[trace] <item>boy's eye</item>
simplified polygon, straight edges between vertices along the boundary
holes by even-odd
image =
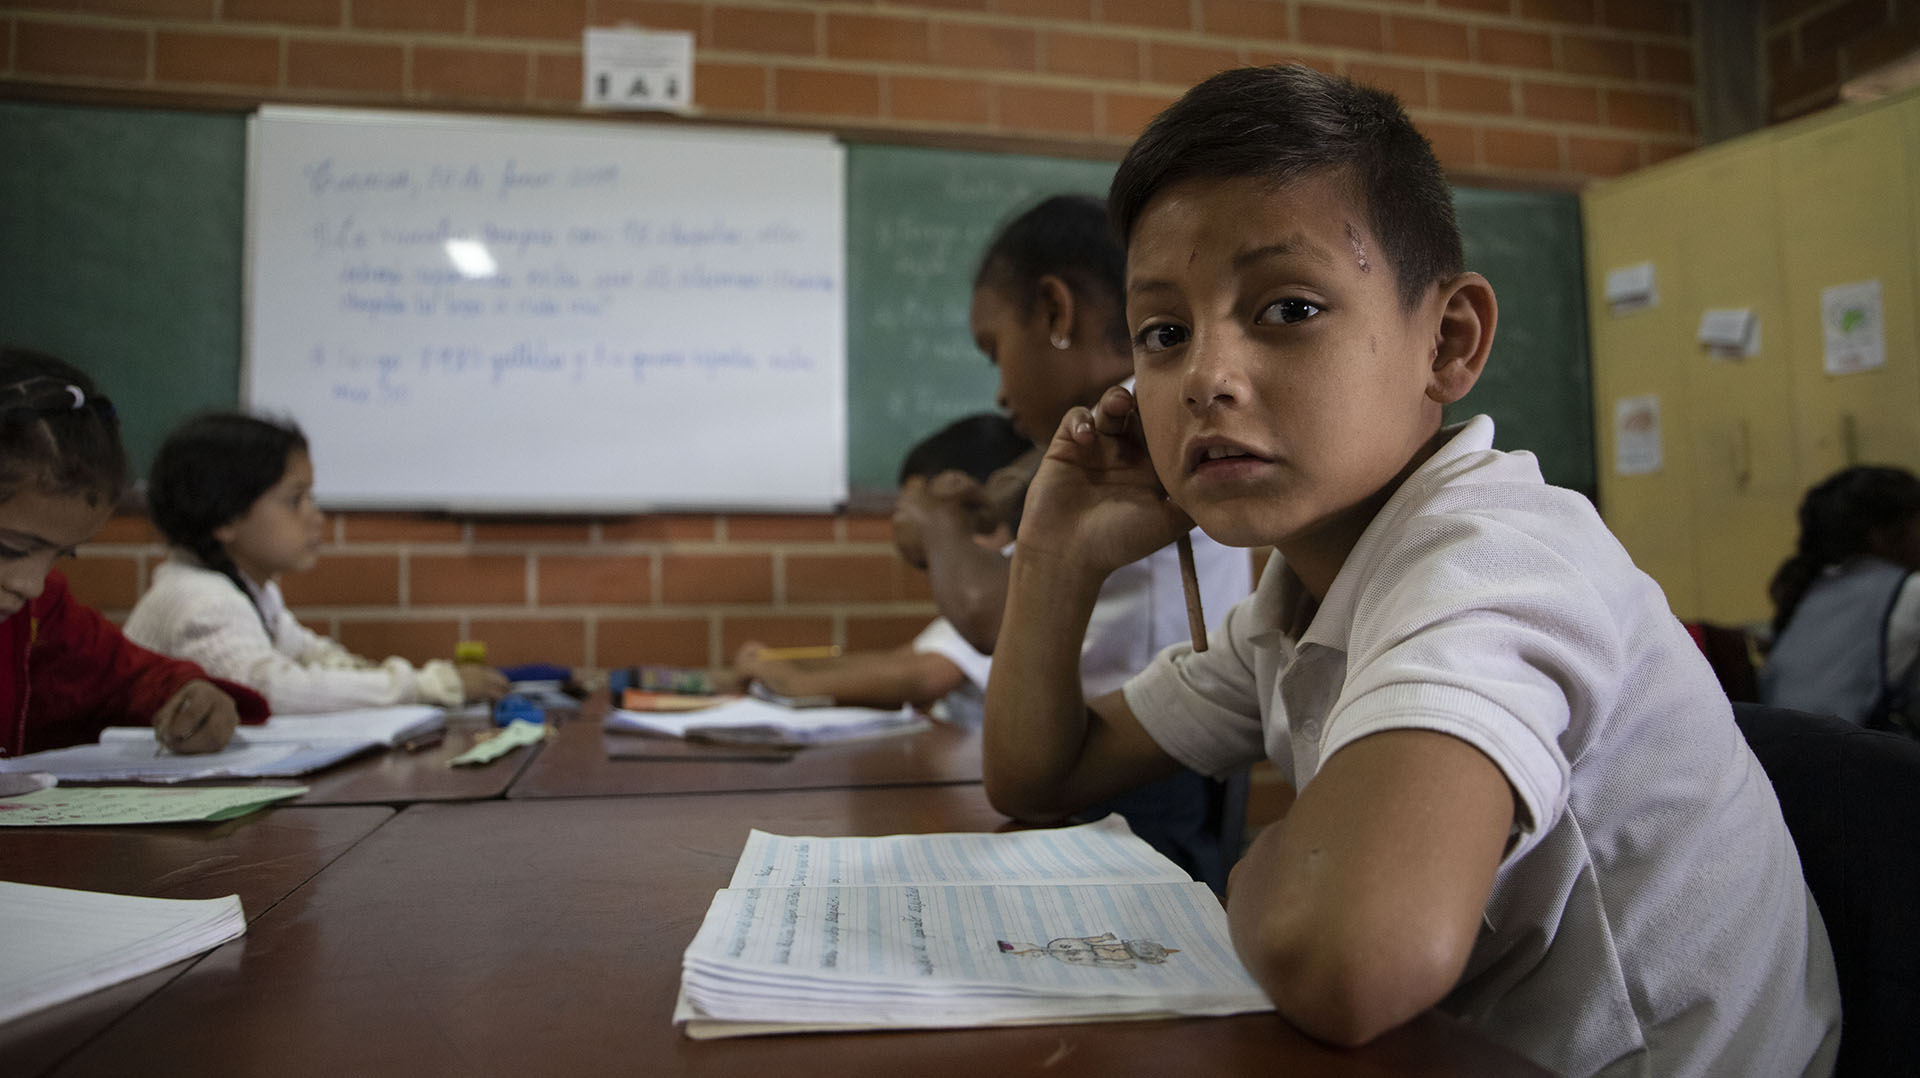
[[[0,559],[11,560],[16,560],[24,558],[28,556],[28,552],[20,549],[3,545],[0,545]]]
[[[1157,323],[1148,325],[1139,331],[1135,339],[1136,346],[1142,351],[1152,353],[1176,347],[1185,341],[1187,336],[1185,328],[1173,323]]]
[[[1274,324],[1291,325],[1300,323],[1320,313],[1321,309],[1315,304],[1300,298],[1286,298],[1270,304],[1261,311],[1256,321],[1263,324]]]

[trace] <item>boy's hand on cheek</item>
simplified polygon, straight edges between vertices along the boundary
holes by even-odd
[[[238,714],[232,699],[212,683],[198,679],[181,687],[152,717],[156,738],[164,748],[177,753],[202,753],[218,751],[227,745],[238,722]]]
[[[1186,514],[1167,499],[1148,455],[1130,392],[1115,386],[1091,409],[1070,409],[1057,430],[1030,488],[1018,539],[1022,550],[1065,558],[1108,572],[1137,560],[1170,543],[1193,526]]]

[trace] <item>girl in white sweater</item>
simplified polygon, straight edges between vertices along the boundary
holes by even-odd
[[[396,656],[375,664],[299,624],[286,607],[276,580],[282,574],[311,568],[317,559],[325,519],[312,498],[313,468],[305,438],[297,427],[234,413],[215,413],[190,420],[167,437],[153,464],[148,493],[151,518],[173,548],[124,626],[125,635],[145,647],[196,662],[213,675],[245,684],[264,694],[275,712],[300,713],[408,703],[457,706],[466,701],[497,698],[508,687],[503,675],[482,665],[433,660],[418,668]]]

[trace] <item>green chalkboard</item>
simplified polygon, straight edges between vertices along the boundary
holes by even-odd
[[[975,347],[967,326],[971,284],[980,254],[999,226],[1021,209],[1049,195],[1073,191],[1104,196],[1116,164],[1108,162],[852,143],[848,148],[848,283],[849,487],[857,493],[892,492],[904,452],[921,437],[954,418],[992,408],[998,374]]]
[[[129,452],[141,473],[167,429],[194,410],[235,404],[239,396],[245,119],[237,114],[0,103],[0,340],[53,351],[93,372],[122,404]],[[1048,194],[1070,191],[1104,194],[1114,165],[1091,160],[850,143],[847,164],[849,479],[855,495],[891,492],[899,458],[916,439],[952,418],[991,407],[997,374],[972,345],[966,322],[970,283],[979,253],[996,228],[1017,210]],[[1492,413],[1502,448],[1534,450],[1549,481],[1591,494],[1596,485],[1578,203],[1570,194],[1462,189],[1455,193],[1469,266],[1488,275],[1500,297],[1501,317],[1493,359],[1480,383],[1453,413]]]
[[[1596,488],[1590,369],[1579,204],[1575,194],[1456,188],[1455,201],[1468,267],[1489,278],[1500,305],[1493,354],[1476,388],[1449,410],[1449,419],[1487,413],[1495,419],[1497,447],[1535,452],[1546,481],[1594,496]]]
[[[240,354],[244,119],[240,115],[0,103],[0,341],[56,353],[88,371],[120,405],[124,435],[136,474],[143,475],[160,440],[178,419],[197,410],[236,403]]]

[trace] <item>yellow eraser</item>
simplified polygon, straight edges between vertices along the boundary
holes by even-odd
[[[469,640],[459,642],[455,649],[455,661],[462,663],[478,663],[485,664],[487,653],[485,642]]]

